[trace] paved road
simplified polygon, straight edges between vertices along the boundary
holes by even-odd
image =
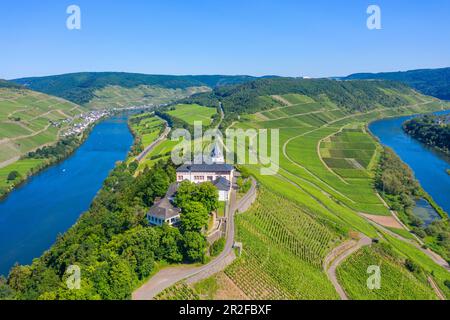
[[[348,300],[348,297],[344,290],[340,284],[337,279],[336,272],[339,265],[349,256],[357,251],[361,248],[365,246],[371,245],[372,241],[371,239],[365,236],[361,235],[361,239],[357,242],[353,240],[345,242],[336,248],[325,258],[324,267],[328,277],[332,283],[336,290],[342,300]]]
[[[225,247],[221,254],[209,263],[205,265],[196,267],[184,265],[164,269],[159,272],[141,287],[134,292],[132,296],[132,300],[152,300],[158,293],[182,280],[187,279],[187,282],[192,283],[199,281],[221,271],[227,266],[232,263],[235,258],[233,249],[235,233],[234,222],[234,215],[237,209],[243,207],[243,203],[248,206],[249,199],[253,197],[252,193],[256,193],[256,181],[252,180],[252,188],[238,203],[236,200],[236,193],[234,189],[231,194],[230,205],[227,216],[226,241]]]
[[[154,147],[156,147],[159,143],[167,138],[171,130],[166,121],[166,127],[163,133],[158,139],[153,142],[142,151],[136,158],[137,161],[140,162],[152,151]]]

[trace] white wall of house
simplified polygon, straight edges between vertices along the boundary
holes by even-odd
[[[219,201],[228,201],[229,195],[229,191],[227,191],[219,190]]]
[[[150,215],[148,215],[148,219],[151,225],[161,226],[165,223],[171,226],[179,222],[180,220],[180,216],[172,217],[174,218],[164,220]]]
[[[211,172],[201,172],[197,173],[191,172],[192,173],[179,172],[181,173],[177,173],[177,182],[181,182],[187,180],[196,183],[201,183],[210,181],[211,182],[215,181],[216,179],[220,177],[224,177],[226,179],[230,182],[232,182],[233,172],[229,173]]]

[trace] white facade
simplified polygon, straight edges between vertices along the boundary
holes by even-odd
[[[181,182],[186,180],[194,183],[213,182],[217,179],[221,177],[227,179],[231,184],[234,171],[230,172],[195,172],[178,172],[177,175],[177,182]]]

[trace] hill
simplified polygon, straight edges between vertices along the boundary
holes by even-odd
[[[389,81],[344,81],[324,79],[280,78],[264,78],[238,85],[214,88],[213,92],[197,94],[184,100],[183,103],[195,103],[207,106],[217,105],[221,101],[226,114],[225,124],[229,124],[231,120],[235,120],[239,114],[247,114],[305,102],[315,102],[341,109],[342,111],[355,112],[369,111],[382,106],[393,108],[416,102],[410,98],[416,96],[412,89],[405,85],[400,83]],[[278,97],[286,94],[298,94],[308,100],[290,102]]]
[[[347,80],[366,79],[378,79],[398,81],[408,85],[420,92],[424,94],[436,97],[440,99],[450,100],[450,68],[443,68],[439,69],[429,69],[413,70],[402,72],[367,73],[360,73],[349,75],[348,77],[342,78]]]
[[[136,105],[158,104],[171,102],[191,95],[196,92],[209,91],[209,88],[246,82],[256,78],[249,76],[231,76],[213,75],[191,76],[152,75],[131,73],[107,72],[86,72],[43,77],[25,78],[13,80],[14,82],[25,86],[33,90],[60,97],[81,105],[94,109],[99,109],[107,107],[124,107]]]
[[[281,78],[259,80],[231,87],[216,88],[213,92],[195,95],[185,101],[206,105],[222,102],[228,122],[223,128],[246,129],[279,129],[279,169],[271,175],[261,175],[260,167],[268,168],[266,152],[262,151],[259,165],[241,165],[258,180],[258,199],[249,211],[236,216],[236,241],[242,243],[242,254],[222,272],[196,284],[191,283],[189,279],[163,292],[164,299],[179,298],[188,292],[200,298],[225,299],[237,298],[264,299],[336,299],[336,291],[327,277],[330,265],[324,262],[337,261],[346,246],[353,246],[360,234],[377,239],[381,246],[370,244],[349,256],[337,269],[337,280],[352,300],[370,297],[385,299],[436,299],[436,293],[426,279],[433,279],[446,297],[450,297],[450,290],[446,285],[450,279],[448,272],[433,260],[432,255],[425,252],[409,231],[403,228],[377,193],[374,186],[383,147],[366,130],[368,123],[379,118],[437,111],[450,106],[446,103],[420,94],[403,84],[387,81],[336,81],[323,79],[311,80]],[[367,269],[374,261],[382,263],[382,271],[395,273],[394,277],[384,277],[383,290],[376,295],[366,287]],[[248,145],[241,145],[237,141],[237,148],[248,149]],[[399,280],[406,290],[398,288]],[[357,277],[348,276],[358,270]]]
[[[59,133],[69,125],[69,122],[86,110],[79,106],[63,99],[32,91],[24,88],[13,83],[2,81],[0,84],[0,190],[0,197],[8,187],[7,177],[10,172],[17,171],[23,176],[27,176],[31,169],[41,166],[44,162],[43,159],[29,159],[17,161],[29,153],[42,147],[53,144],[59,140]]]

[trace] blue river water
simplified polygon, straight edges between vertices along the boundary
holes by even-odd
[[[114,167],[117,161],[124,160],[133,142],[133,138],[128,128],[126,115],[121,115],[107,119],[95,126],[88,138],[71,157],[31,178],[28,182],[10,194],[5,200],[0,202],[0,274],[7,275],[11,267],[17,262],[21,264],[30,264],[33,258],[38,257],[54,243],[58,234],[63,233],[74,224],[80,215],[87,210],[108,174]]]
[[[450,214],[450,176],[446,171],[450,166],[450,157],[445,155],[430,148],[407,135],[402,129],[402,124],[413,116],[406,116],[408,117],[390,118],[377,121],[370,124],[369,128],[372,133],[380,139],[381,143],[393,149],[402,160],[411,167],[422,186],[443,209]],[[435,114],[449,114],[450,110],[438,112]]]

